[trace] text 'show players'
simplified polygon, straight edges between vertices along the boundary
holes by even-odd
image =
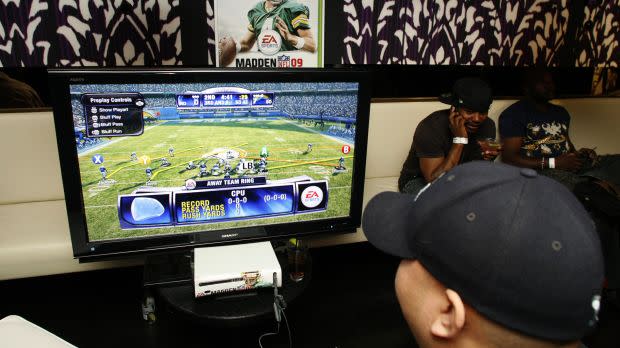
[[[103,137],[128,136],[141,135],[144,130],[143,109],[145,105],[144,97],[139,93],[118,93],[114,94],[82,94],[81,101],[84,107],[84,111],[86,131],[87,136],[94,138]]]
[[[281,183],[275,184],[257,183],[252,186],[245,186],[233,187],[237,183],[232,183],[232,187],[222,187],[206,189],[198,189],[198,187],[214,187],[224,180],[208,180],[192,189],[172,190],[166,193],[146,193],[142,191],[120,196],[118,202],[118,208],[121,229],[128,229],[226,221],[265,217],[311,213],[325,211],[328,205],[328,185],[326,180]]]

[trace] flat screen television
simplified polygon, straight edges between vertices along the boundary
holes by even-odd
[[[218,244],[267,240],[310,235],[353,232],[360,225],[369,114],[369,88],[367,74],[362,71],[334,69],[259,71],[175,69],[49,70],[50,85],[53,95],[55,124],[68,217],[74,256],[82,261]]]

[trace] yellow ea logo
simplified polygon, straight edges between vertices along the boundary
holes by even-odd
[[[139,158],[139,162],[144,165],[149,165],[151,162],[151,158],[149,156],[145,155],[140,157]]]

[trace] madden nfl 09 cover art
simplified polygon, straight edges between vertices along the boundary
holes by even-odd
[[[71,85],[71,98],[74,128],[89,240],[94,241],[221,229],[349,216],[352,179],[358,84],[333,82],[303,83],[248,83],[226,84],[204,83]]]
[[[323,32],[324,0],[237,0],[233,1],[215,0],[215,16],[216,66],[221,67],[252,68],[308,68],[323,67]]]

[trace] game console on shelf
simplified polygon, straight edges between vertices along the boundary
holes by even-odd
[[[250,290],[267,287],[271,289],[274,285],[274,278],[277,283],[277,287],[282,287],[282,270],[270,242],[262,242],[258,243],[242,244],[224,246],[198,248],[194,249],[194,289],[196,298],[212,295]]]

